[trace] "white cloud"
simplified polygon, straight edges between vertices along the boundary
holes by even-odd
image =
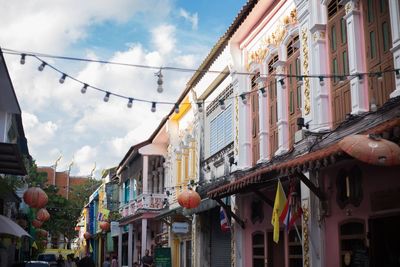
[[[175,35],[175,30],[176,30],[175,26],[163,24],[157,27],[152,30],[152,41],[156,48],[160,53],[165,55],[171,52],[172,52],[175,47],[176,42]]]
[[[29,141],[29,145],[35,148],[39,146],[44,144],[53,138],[58,128],[57,124],[51,121],[42,122],[33,114],[26,112],[22,112],[23,124],[26,131],[26,136]]]
[[[74,166],[78,166],[79,170],[78,174],[81,175],[85,175],[90,174],[91,170],[94,168],[96,159],[98,154],[97,149],[92,147],[88,145],[86,145],[77,150],[74,154]]]
[[[192,24],[192,28],[193,30],[197,30],[198,26],[198,15],[197,13],[193,13],[192,16],[189,12],[182,8],[180,8],[179,13],[179,15],[188,21]]]

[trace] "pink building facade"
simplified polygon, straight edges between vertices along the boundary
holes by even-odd
[[[400,231],[397,226],[400,222],[398,167],[388,165],[383,161],[380,166],[365,163],[351,156],[338,145],[347,136],[358,134],[373,134],[399,145],[400,123],[397,117],[400,100],[400,3],[396,1],[303,1],[256,1],[256,3],[235,33],[230,37],[229,46],[231,55],[230,70],[236,97],[235,116],[234,155],[237,165],[232,166],[230,183],[213,189],[207,196],[218,201],[230,196],[232,223],[232,266],[356,266],[367,261],[371,266],[390,266],[400,259],[398,246],[395,241],[400,238]],[[281,224],[280,241],[276,244],[272,239],[271,214],[278,178],[283,183],[285,192],[289,193],[289,184],[294,187],[303,211],[303,217],[297,221],[298,235],[294,229],[287,233]],[[244,97],[249,101],[240,101]]]

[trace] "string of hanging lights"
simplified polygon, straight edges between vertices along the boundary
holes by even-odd
[[[22,52],[12,49],[2,48],[2,52],[7,54],[20,56],[20,64],[25,64],[27,56],[37,59],[40,63],[38,70],[42,71],[47,67],[61,74],[59,81],[62,85],[67,78],[76,82],[82,84],[81,93],[85,94],[89,88],[104,93],[103,101],[108,102],[111,96],[126,99],[128,108],[132,108],[134,101],[147,103],[151,104],[151,112],[156,112],[156,108],[158,104],[174,105],[174,112],[179,113],[179,106],[190,103],[179,103],[167,101],[157,101],[132,97],[119,94],[86,83],[64,72],[40,58],[43,57],[57,59],[93,62],[104,64],[108,64],[148,69],[155,69],[159,70],[153,74],[157,77],[157,92],[162,94],[164,84],[162,71],[165,70],[185,72],[217,73],[220,74],[230,74],[230,71],[221,71],[201,69],[196,69],[173,67],[160,67],[136,64],[132,64],[82,58],[69,57],[52,55],[40,53]],[[282,74],[263,74],[259,77],[275,76],[282,89],[286,89],[285,78],[296,78],[299,86],[303,86],[303,78],[309,78],[318,79],[321,86],[325,86],[325,79],[336,79],[340,84],[344,83],[347,79],[351,79],[357,77],[360,81],[367,77],[374,77],[382,81],[384,73],[395,73],[396,79],[400,79],[400,69],[387,70],[372,72],[364,72],[349,74],[315,74],[304,75]],[[219,99],[218,102],[221,109],[224,110],[226,106],[224,101],[239,97],[245,106],[248,102],[247,96],[257,92],[263,97],[268,97],[267,88],[262,80],[258,85],[258,90],[251,91],[223,99]],[[200,101],[196,103],[199,112],[203,112],[206,101]],[[235,74],[251,76],[255,73],[245,72],[235,72]]]

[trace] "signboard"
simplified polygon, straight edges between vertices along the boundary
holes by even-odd
[[[163,247],[159,248],[155,248],[155,260],[154,258],[155,267],[170,267],[172,266],[171,262],[171,248],[169,247]]]
[[[180,233],[185,234],[189,232],[189,224],[185,222],[174,222],[172,225],[172,232],[175,233]]]
[[[118,236],[119,232],[119,222],[113,221],[110,223],[111,237],[113,237]]]

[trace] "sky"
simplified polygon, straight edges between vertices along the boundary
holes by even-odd
[[[0,46],[4,49],[109,61],[150,66],[167,66],[193,69],[199,66],[217,40],[222,36],[244,4],[245,0],[214,1],[208,0],[195,1],[179,0],[35,0],[28,1],[20,0],[11,1],[1,0],[0,17]],[[23,123],[30,153],[39,166],[51,166],[60,158],[57,171],[65,171],[72,162],[71,171],[72,175],[89,175],[94,168],[97,178],[103,169],[117,166],[132,145],[147,139],[171,109],[172,105],[159,105],[153,114],[148,103],[133,102],[133,107],[128,110],[126,100],[111,96],[107,103],[103,101],[104,94],[89,88],[84,95],[80,91],[82,85],[68,78],[63,85],[59,83],[60,74],[48,67],[39,73],[40,60],[27,56],[25,65],[20,65],[20,56],[5,54],[6,62],[22,112]],[[86,83],[117,94],[154,101],[175,102],[193,73],[187,72],[163,71],[164,93],[157,93],[157,78],[154,74],[155,70],[114,65],[46,58],[41,58],[61,71]]]

